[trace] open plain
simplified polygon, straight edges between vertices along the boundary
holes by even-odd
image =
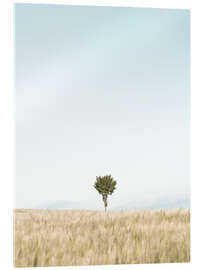
[[[48,266],[98,265],[113,264],[165,263],[180,262],[190,262],[190,214],[189,210],[130,211],[112,211],[106,212],[98,211],[76,210],[29,210],[19,209],[14,211],[14,267]]]

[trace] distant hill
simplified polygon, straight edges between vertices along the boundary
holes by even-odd
[[[64,201],[60,201],[58,202],[48,203],[42,204],[37,206],[36,209],[61,209],[74,210],[78,210],[82,209],[87,210],[92,210],[95,208],[88,202],[80,202]]]
[[[143,210],[147,209],[151,210],[164,209],[173,209],[182,208],[186,209],[190,208],[190,199],[189,195],[183,195],[179,196],[169,197],[164,197],[155,199],[151,199],[135,200],[125,204],[115,207],[111,207],[111,205],[109,205],[108,210],[118,211],[121,210]],[[99,207],[94,205],[96,204],[95,203],[89,202],[82,202],[62,201],[58,201],[60,202],[47,203],[37,206],[36,209],[57,209],[78,210],[103,210],[103,205],[97,203],[96,205],[99,205]]]
[[[77,209],[81,209],[82,205],[80,203],[68,201],[58,201],[60,202],[47,203],[40,205],[35,208],[40,209],[73,209],[71,210]]]
[[[163,198],[155,199],[151,200],[139,201],[139,200],[128,203],[115,208],[113,209],[116,210],[141,210],[148,209],[152,210],[165,209],[175,209],[181,208],[186,209],[190,208],[190,199],[189,195],[186,195],[186,196]]]

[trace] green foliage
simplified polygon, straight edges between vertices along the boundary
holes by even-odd
[[[108,195],[112,195],[112,194],[116,188],[116,186],[117,182],[115,181],[111,175],[105,175],[107,176],[102,176],[96,177],[96,180],[94,184],[95,189],[102,195],[103,202],[104,202],[105,210],[106,212],[107,203],[107,199]]]

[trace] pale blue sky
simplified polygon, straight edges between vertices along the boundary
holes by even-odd
[[[190,55],[190,10],[128,8],[30,4],[15,4],[16,120],[16,207],[34,207],[47,202],[64,201],[82,201],[87,200],[98,206],[103,207],[96,191],[92,188],[96,175],[112,174],[118,182],[118,188],[110,201],[115,206],[135,199],[164,196],[170,197],[175,194],[189,194],[189,141]]]

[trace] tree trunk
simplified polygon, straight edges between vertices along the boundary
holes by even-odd
[[[107,203],[107,194],[103,194],[102,197],[103,195],[103,199],[105,210],[106,213]]]

